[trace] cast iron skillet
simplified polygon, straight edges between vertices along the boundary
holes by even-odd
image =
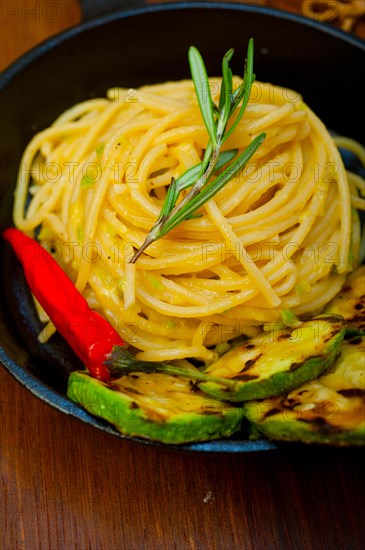
[[[86,15],[93,16],[106,8],[110,13],[72,29],[44,43],[20,59],[0,76],[1,133],[0,138],[0,230],[11,225],[12,195],[22,152],[34,133],[46,127],[64,110],[77,102],[103,94],[109,86],[135,87],[145,84],[189,77],[187,50],[192,44],[198,47],[206,60],[209,74],[219,74],[222,55],[232,46],[236,49],[234,69],[238,71],[249,37],[255,38],[255,69],[258,79],[290,87],[298,91],[329,127],[360,140],[362,127],[358,119],[365,91],[360,71],[365,59],[365,43],[349,35],[301,17],[274,10],[245,5],[202,2],[190,2],[145,6],[141,0],[130,2],[109,1],[84,3]],[[116,435],[116,431],[70,402],[65,396],[68,373],[82,366],[60,338],[53,337],[51,343],[41,347],[37,343],[36,337],[40,327],[20,269],[10,250],[1,245],[0,359],[7,369],[34,394],[58,409],[100,429]],[[224,452],[246,452],[281,449],[281,445],[265,441],[249,442],[244,431],[234,439],[181,446],[184,450]]]

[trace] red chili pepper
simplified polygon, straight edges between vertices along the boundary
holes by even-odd
[[[56,328],[83,362],[92,376],[103,381],[109,381],[110,374],[104,362],[115,345],[123,346],[124,342],[116,331],[105,318],[95,311],[91,310],[85,298],[81,295],[72,282],[50,254],[37,242],[16,229],[10,228],[3,232],[3,238],[10,243],[23,267],[26,279],[32,292],[47,314]]]

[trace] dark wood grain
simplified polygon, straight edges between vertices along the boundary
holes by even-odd
[[[1,548],[50,548],[203,549],[238,549],[253,550],[299,548],[304,550],[338,548],[361,549],[365,540],[363,487],[365,450],[309,450],[234,456],[201,455],[167,451],[128,442],[93,429],[56,411],[34,397],[1,368],[0,375],[1,434],[0,438]]]
[[[365,450],[308,450],[238,456],[188,454],[158,449],[128,442],[99,432],[51,408],[25,390],[2,368],[0,372],[1,404],[0,504],[1,548],[7,550],[11,548],[125,548],[129,549],[150,548],[234,549],[243,548],[249,550],[299,548],[304,550],[338,548],[361,549],[365,541],[363,517],[365,512],[363,492]]]
[[[341,549],[357,550],[365,547],[364,449],[306,449],[248,455],[210,455],[190,454],[131,443],[98,431],[50,407],[25,390],[4,368],[0,367],[0,550],[67,549],[117,550],[162,549],[232,550]],[[79,20],[80,14],[77,3],[59,0],[47,3],[59,6],[64,15],[56,20],[49,15],[35,20],[30,11],[31,6],[44,12],[47,1],[2,2],[13,14],[2,12],[1,45],[1,66],[5,66],[34,44]],[[20,16],[25,4],[29,15]]]

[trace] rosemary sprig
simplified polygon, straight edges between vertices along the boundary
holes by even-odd
[[[214,104],[210,91],[208,78],[204,62],[200,53],[195,47],[190,47],[188,55],[191,73],[200,110],[210,139],[207,145],[202,162],[188,170],[177,179],[172,178],[159,216],[142,245],[134,254],[130,262],[135,263],[148,246],[165,235],[182,222],[197,216],[196,211],[216,194],[231,179],[243,168],[265,139],[266,135],[262,133],[251,142],[247,149],[237,156],[237,150],[227,151],[222,152],[221,149],[226,140],[231,136],[242,117],[247,106],[255,76],[253,72],[253,39],[249,39],[247,55],[242,83],[237,89],[233,91],[233,82],[232,71],[229,64],[233,54],[232,48],[224,56],[222,62],[222,83],[220,97],[218,106]],[[187,195],[179,202],[181,191],[191,187]],[[234,120],[228,130],[228,123],[236,111],[238,111]],[[223,172],[215,178],[211,177],[219,170]]]
[[[138,360],[123,347],[119,346],[114,346],[113,351],[105,363],[109,370],[112,376],[121,376],[137,372],[142,373],[161,373],[179,376],[193,380],[197,380],[205,382],[214,382],[228,388],[234,389],[237,385],[236,381],[207,374],[196,369],[190,369],[173,366],[162,362],[158,363],[154,362]]]

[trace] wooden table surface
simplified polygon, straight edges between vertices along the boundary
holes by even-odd
[[[23,388],[4,368],[0,368],[0,550],[77,549],[137,550],[142,549],[256,550],[275,549],[333,549],[356,550],[365,547],[364,449],[314,449],[245,455],[202,455],[163,450],[128,442],[101,432],[53,409]],[[79,21],[81,16],[77,0],[25,0],[0,2],[1,14],[0,62],[3,68],[39,41]],[[299,3],[275,2],[276,7],[299,9]],[[364,26],[361,20],[352,31],[362,37]]]

